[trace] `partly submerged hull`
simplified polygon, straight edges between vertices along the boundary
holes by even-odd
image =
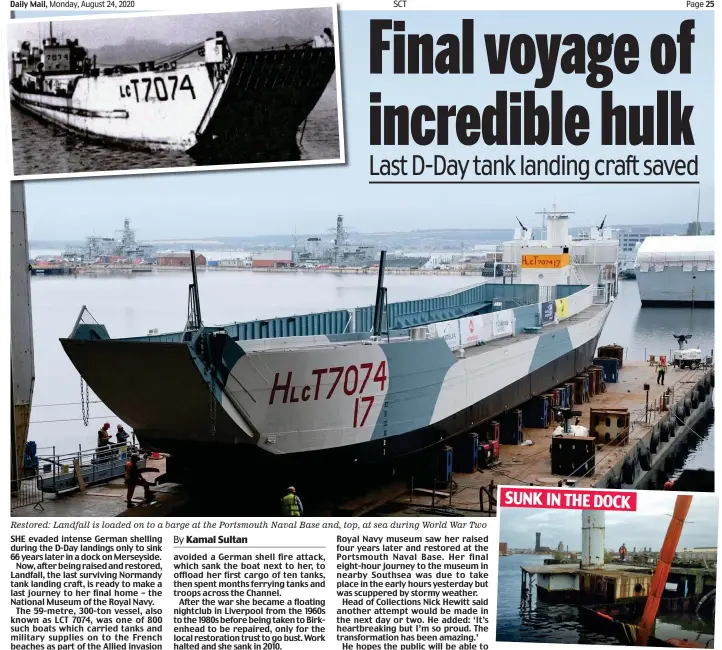
[[[234,56],[227,76],[218,81],[204,63],[185,64],[174,69],[98,76],[76,76],[71,93],[55,94],[30,90],[15,82],[10,85],[12,103],[42,120],[103,143],[153,151],[184,151],[202,162],[258,162],[288,159],[297,150],[296,135],[300,126],[319,100],[335,70],[335,48],[302,48],[296,49],[238,53]]]
[[[475,428],[574,376],[592,363],[597,343],[611,305],[599,305],[583,318],[573,318],[542,333],[521,335],[468,350],[464,358],[456,358],[442,338],[374,343],[336,343],[318,336],[306,347],[297,345],[291,350],[264,342],[236,342],[225,335],[216,340],[214,381],[189,344],[179,342],[63,339],[62,344],[71,361],[99,398],[132,428],[143,446],[190,459],[214,449],[223,455],[247,458],[251,463],[320,461],[338,464],[386,461],[408,455]]]

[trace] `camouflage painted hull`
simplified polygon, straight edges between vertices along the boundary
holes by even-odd
[[[224,330],[212,332],[206,339],[210,364],[200,361],[198,350],[188,343],[172,341],[62,339],[62,344],[69,358],[98,397],[134,430],[143,447],[191,458],[214,449],[220,454],[244,457],[254,463],[312,460],[339,463],[378,462],[405,456],[469,431],[570,378],[590,365],[611,305],[595,304],[575,316],[535,333],[522,333],[465,350],[465,356],[454,355],[443,338],[413,340],[408,338],[377,342],[330,336],[275,338],[236,342]]]

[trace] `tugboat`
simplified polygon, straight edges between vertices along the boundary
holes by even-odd
[[[297,150],[296,137],[299,128],[319,100],[335,70],[335,49],[331,29],[325,29],[323,36],[294,47],[233,53],[223,32],[219,30],[214,37],[157,60],[102,68],[77,39],[63,42],[52,36],[52,23],[49,38],[43,40],[41,49],[26,41],[12,54],[11,103],[42,120],[103,143],[153,151],[184,151],[200,163],[233,163],[288,159]]]

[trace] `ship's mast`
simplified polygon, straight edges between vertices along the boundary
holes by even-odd
[[[552,219],[556,220],[562,218],[575,214],[575,212],[571,211],[567,211],[557,210],[556,204],[553,204],[551,212],[544,209],[540,212],[536,212],[536,214],[541,214],[543,218],[543,228],[542,237],[548,241],[548,237],[544,232],[547,219]]]
[[[336,234],[335,241],[334,260],[337,265],[342,261],[342,248],[346,243],[346,235],[343,223],[343,215],[339,214],[338,213],[337,218]]]
[[[49,24],[49,30],[50,38],[52,41],[53,37],[53,27],[52,20]]]

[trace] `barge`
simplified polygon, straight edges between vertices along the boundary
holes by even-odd
[[[237,52],[233,53],[223,32],[162,59],[100,68],[76,39],[62,42],[52,36],[52,23],[49,36],[39,48],[26,41],[12,54],[11,103],[45,122],[103,143],[153,151],[183,151],[198,161],[221,162],[254,162],[261,154],[270,160],[283,159],[289,151],[297,150],[296,136],[299,128],[319,100],[335,71],[335,46],[327,28],[324,37],[292,48]]]
[[[113,340],[102,323],[87,322],[84,308],[69,337],[60,341],[66,353],[87,384],[109,408],[132,427],[143,448],[172,454],[168,467],[191,468],[200,452],[217,454],[252,472],[272,465],[343,467],[392,461],[435,446],[478,427],[578,373],[591,364],[601,331],[615,300],[616,280],[605,264],[597,262],[593,284],[573,284],[579,273],[570,260],[566,216],[560,216],[547,241],[533,241],[523,236],[517,245],[525,251],[520,271],[521,284],[486,283],[439,297],[388,304],[383,283],[383,255],[375,306],[211,327],[202,323],[197,278],[189,288],[189,321],[182,332]],[[614,242],[599,237],[606,251]],[[590,239],[586,244],[592,249],[598,240]]]

